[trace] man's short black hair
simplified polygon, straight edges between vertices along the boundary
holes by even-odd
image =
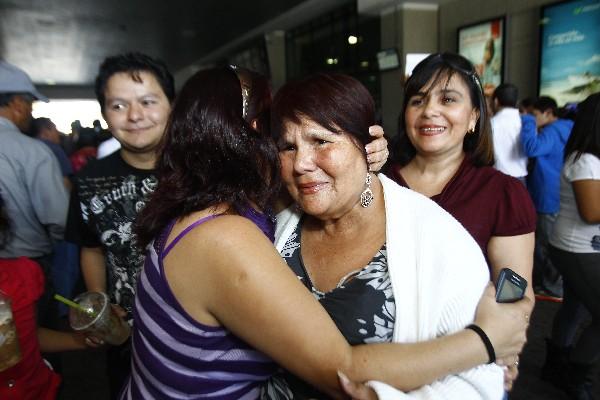
[[[534,102],[533,107],[535,109],[541,112],[546,112],[544,111],[550,110],[554,116],[557,116],[557,103],[553,98],[546,96],[541,96]]]
[[[32,95],[28,93],[14,92],[2,92],[4,93],[0,93],[0,107],[5,107],[9,105],[12,100],[16,97],[22,97],[25,99],[33,101]]]
[[[44,117],[40,117],[32,120],[32,122],[29,131],[32,137],[38,137],[44,128],[45,129],[50,129],[54,124],[51,119]]]
[[[169,102],[173,102],[175,95],[174,79],[164,62],[141,53],[134,52],[113,56],[107,57],[100,66],[97,78],[95,84],[95,93],[102,111],[104,111],[105,95],[106,86],[108,81],[114,74],[121,73],[129,73],[134,81],[140,82],[139,72],[148,72],[155,76]]]
[[[497,100],[501,107],[509,107],[516,108],[518,100],[518,88],[514,85],[509,83],[505,83],[498,86],[494,91],[493,98]]]

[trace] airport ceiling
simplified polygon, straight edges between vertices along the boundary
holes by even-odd
[[[298,0],[61,0],[0,0],[0,58],[17,65],[27,71],[36,83],[44,85],[90,85],[95,77],[99,62],[108,55],[137,50],[164,59],[173,71],[184,68],[223,46],[291,10],[302,9],[302,3],[325,4],[331,6],[348,2],[348,0],[322,0],[318,2]]]
[[[45,86],[90,87],[97,72],[98,65],[106,56],[129,51],[140,51],[165,60],[174,74],[206,65],[248,40],[274,30],[292,28],[341,5],[357,1],[358,8],[376,10],[403,3],[440,4],[453,0],[0,0],[0,58],[16,65],[28,72],[36,84]]]

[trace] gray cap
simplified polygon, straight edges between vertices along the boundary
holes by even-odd
[[[30,93],[35,99],[47,102],[49,101],[47,97],[38,92],[34,86],[30,78],[24,71],[13,65],[0,60],[0,93]]]

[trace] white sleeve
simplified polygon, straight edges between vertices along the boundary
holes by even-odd
[[[99,144],[98,148],[97,149],[97,154],[96,158],[99,159],[103,158],[113,153],[121,148],[121,146],[119,142],[113,137]]]
[[[385,383],[376,381],[371,381],[367,383],[374,390],[380,400],[398,400],[402,399],[413,400],[433,400],[437,399],[452,400],[474,400],[481,399],[500,400],[503,395],[503,391],[498,389],[498,374],[502,374],[502,370],[494,364],[492,365],[483,365],[456,375],[450,375],[429,385],[424,386],[416,390],[405,393]]]
[[[404,393],[386,384],[379,382],[370,382],[370,386],[377,392],[379,399],[426,399],[430,400],[441,399],[450,400],[477,399],[500,400],[503,395],[503,370],[495,364],[485,364],[453,375],[449,375],[428,385],[423,386],[416,390]],[[458,290],[450,292],[445,301],[446,305],[439,322],[438,331],[438,336],[457,332],[472,322],[476,305],[481,294],[480,290],[465,290],[464,286],[460,285],[459,279],[453,279],[452,275],[443,274],[439,278],[450,285],[454,285]],[[476,261],[467,256],[469,248],[456,249],[466,255],[460,258],[466,262]],[[455,273],[455,277],[460,278],[462,273]],[[462,349],[456,349],[458,353]],[[477,282],[470,282],[471,285]],[[457,259],[456,254],[453,258]]]
[[[376,391],[379,399],[386,400],[391,399],[466,400],[473,399],[500,400],[503,395],[503,370],[495,364],[485,364],[453,375],[449,375],[428,385],[423,386],[413,391],[404,393],[382,382],[368,382],[370,386]],[[463,274],[456,272],[454,280],[452,275],[444,274],[439,276],[440,281],[445,281],[447,285],[454,285],[458,290],[443,295],[441,288],[434,288],[432,292],[444,296],[446,304],[443,311],[437,328],[439,336],[456,333],[472,322],[476,305],[481,294],[480,290],[467,290],[457,282]],[[464,247],[456,250],[466,255],[470,251]],[[459,258],[466,262],[475,261],[466,256]],[[453,259],[458,259],[455,253]],[[474,281],[469,284],[476,284]],[[455,351],[460,352],[461,348]]]
[[[417,317],[419,334],[415,341],[422,341],[458,332],[473,321],[479,300],[490,278],[487,263],[477,243],[458,221],[436,205],[430,203],[419,210],[417,230],[412,230],[412,234],[415,239],[419,290],[416,294],[420,304]],[[503,370],[495,364],[477,366],[457,374],[447,376],[430,384],[406,393],[380,382],[368,382],[370,386],[376,391],[380,399],[479,399],[500,400],[503,395]],[[403,337],[398,337],[396,341],[403,341]]]
[[[274,244],[278,251],[281,252],[286,242],[295,229],[300,220],[302,214],[294,205],[290,205],[289,207],[283,210],[276,215],[275,240]]]
[[[564,171],[566,177],[568,181],[587,180],[587,179],[596,180],[600,180],[600,159],[593,154],[583,153],[577,161],[571,162],[573,156],[570,157],[569,161],[565,164]]]

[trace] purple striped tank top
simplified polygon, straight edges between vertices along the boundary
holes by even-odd
[[[120,399],[193,399],[208,398],[217,400],[232,399],[255,399],[259,397],[261,386],[277,369],[276,365],[264,354],[256,350],[224,328],[203,325],[192,318],[177,301],[165,278],[162,260],[179,240],[192,229],[206,221],[219,216],[208,216],[197,221],[185,229],[165,248],[165,242],[175,223],[170,224],[148,248],[144,267],[138,280],[134,311],[134,321],[132,337],[132,372]],[[269,236],[268,223],[256,224]],[[242,214],[256,223],[257,214],[250,215]]]

